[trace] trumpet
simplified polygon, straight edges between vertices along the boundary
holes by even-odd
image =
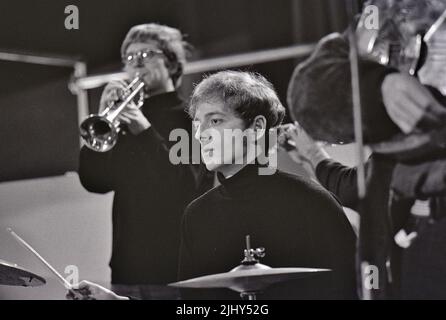
[[[121,129],[119,120],[117,118],[124,109],[129,103],[135,103],[138,108],[140,108],[144,101],[144,94],[143,89],[145,84],[137,75],[123,90],[123,92],[119,98],[118,101],[110,103],[103,111],[97,114],[91,114],[80,124],[80,134],[87,147],[92,150],[98,152],[106,152],[110,150],[115,146]],[[138,94],[139,94],[139,98],[135,101]]]

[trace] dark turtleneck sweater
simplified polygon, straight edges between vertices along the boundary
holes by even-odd
[[[248,165],[233,176],[227,179],[220,178],[221,185],[209,191],[194,201],[187,207],[182,223],[182,242],[180,253],[179,278],[183,280],[211,274],[226,272],[240,264],[245,246],[245,235],[251,235],[252,247],[266,247],[266,255],[260,262],[271,267],[296,267],[329,268],[335,271],[317,275],[301,280],[296,280],[272,286],[258,297],[266,299],[331,299],[356,298],[354,257],[355,247],[355,237],[341,207],[327,191],[320,186],[302,177],[277,171],[274,175],[259,175],[257,165]],[[208,290],[193,289],[183,291],[183,298],[232,298],[237,299],[238,295],[226,289]]]
[[[192,123],[184,110],[184,104],[175,91],[150,97],[145,102],[141,110],[151,124],[150,128],[136,136],[130,133],[120,134],[117,144],[111,151],[103,153],[94,152],[85,147],[81,149],[79,174],[82,185],[91,192],[102,193],[114,191],[113,210],[113,245],[110,265],[112,273],[112,283],[121,284],[162,284],[174,281],[177,275],[178,253],[180,242],[180,221],[186,205],[198,195],[190,166],[186,165],[172,165],[169,159],[169,134],[172,129],[183,128],[190,132]]]

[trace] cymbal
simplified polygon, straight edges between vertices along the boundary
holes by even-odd
[[[222,273],[195,278],[170,284],[168,285],[171,286],[181,288],[228,288],[241,293],[246,292],[254,292],[263,290],[272,284],[284,281],[300,279],[308,277],[319,273],[331,271],[330,269],[302,268],[273,268],[257,263],[256,265],[250,266],[241,265],[226,273]]]
[[[10,263],[0,259],[0,285],[2,285],[32,287],[44,285],[47,281],[42,277],[37,275],[21,267],[16,264]]]

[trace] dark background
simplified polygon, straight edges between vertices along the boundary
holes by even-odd
[[[313,43],[330,32],[343,30],[347,24],[344,0],[338,0],[248,0],[134,0],[120,1],[86,0],[80,1],[48,0],[30,1],[16,0],[0,2],[0,50],[34,54],[43,54],[82,59],[88,63],[88,74],[117,71],[120,67],[120,45],[130,27],[139,23],[157,22],[181,29],[195,49],[191,60],[286,46],[303,43]],[[53,67],[13,62],[0,61],[0,181],[24,179],[62,174],[68,171],[76,171],[79,146],[78,126],[76,97],[69,92],[67,84],[72,74],[72,68]],[[242,69],[260,72],[274,84],[283,102],[285,102],[286,87],[292,71],[298,60],[285,60],[276,62],[247,66]],[[71,4],[79,6],[80,30],[65,30],[65,7]],[[189,75],[184,81],[183,93],[187,97],[194,82],[198,82],[202,75]],[[95,111],[101,89],[89,90],[90,111]]]

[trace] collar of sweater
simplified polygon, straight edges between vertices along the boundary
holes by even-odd
[[[232,176],[226,179],[221,173],[217,173],[217,178],[221,185],[220,189],[224,195],[233,196],[241,196],[245,197],[250,195],[255,196],[258,194],[254,190],[263,189],[262,185],[267,182],[265,181],[268,176],[264,176],[259,174],[259,169],[264,166],[255,163],[253,164],[249,164],[243,167],[242,169]]]

